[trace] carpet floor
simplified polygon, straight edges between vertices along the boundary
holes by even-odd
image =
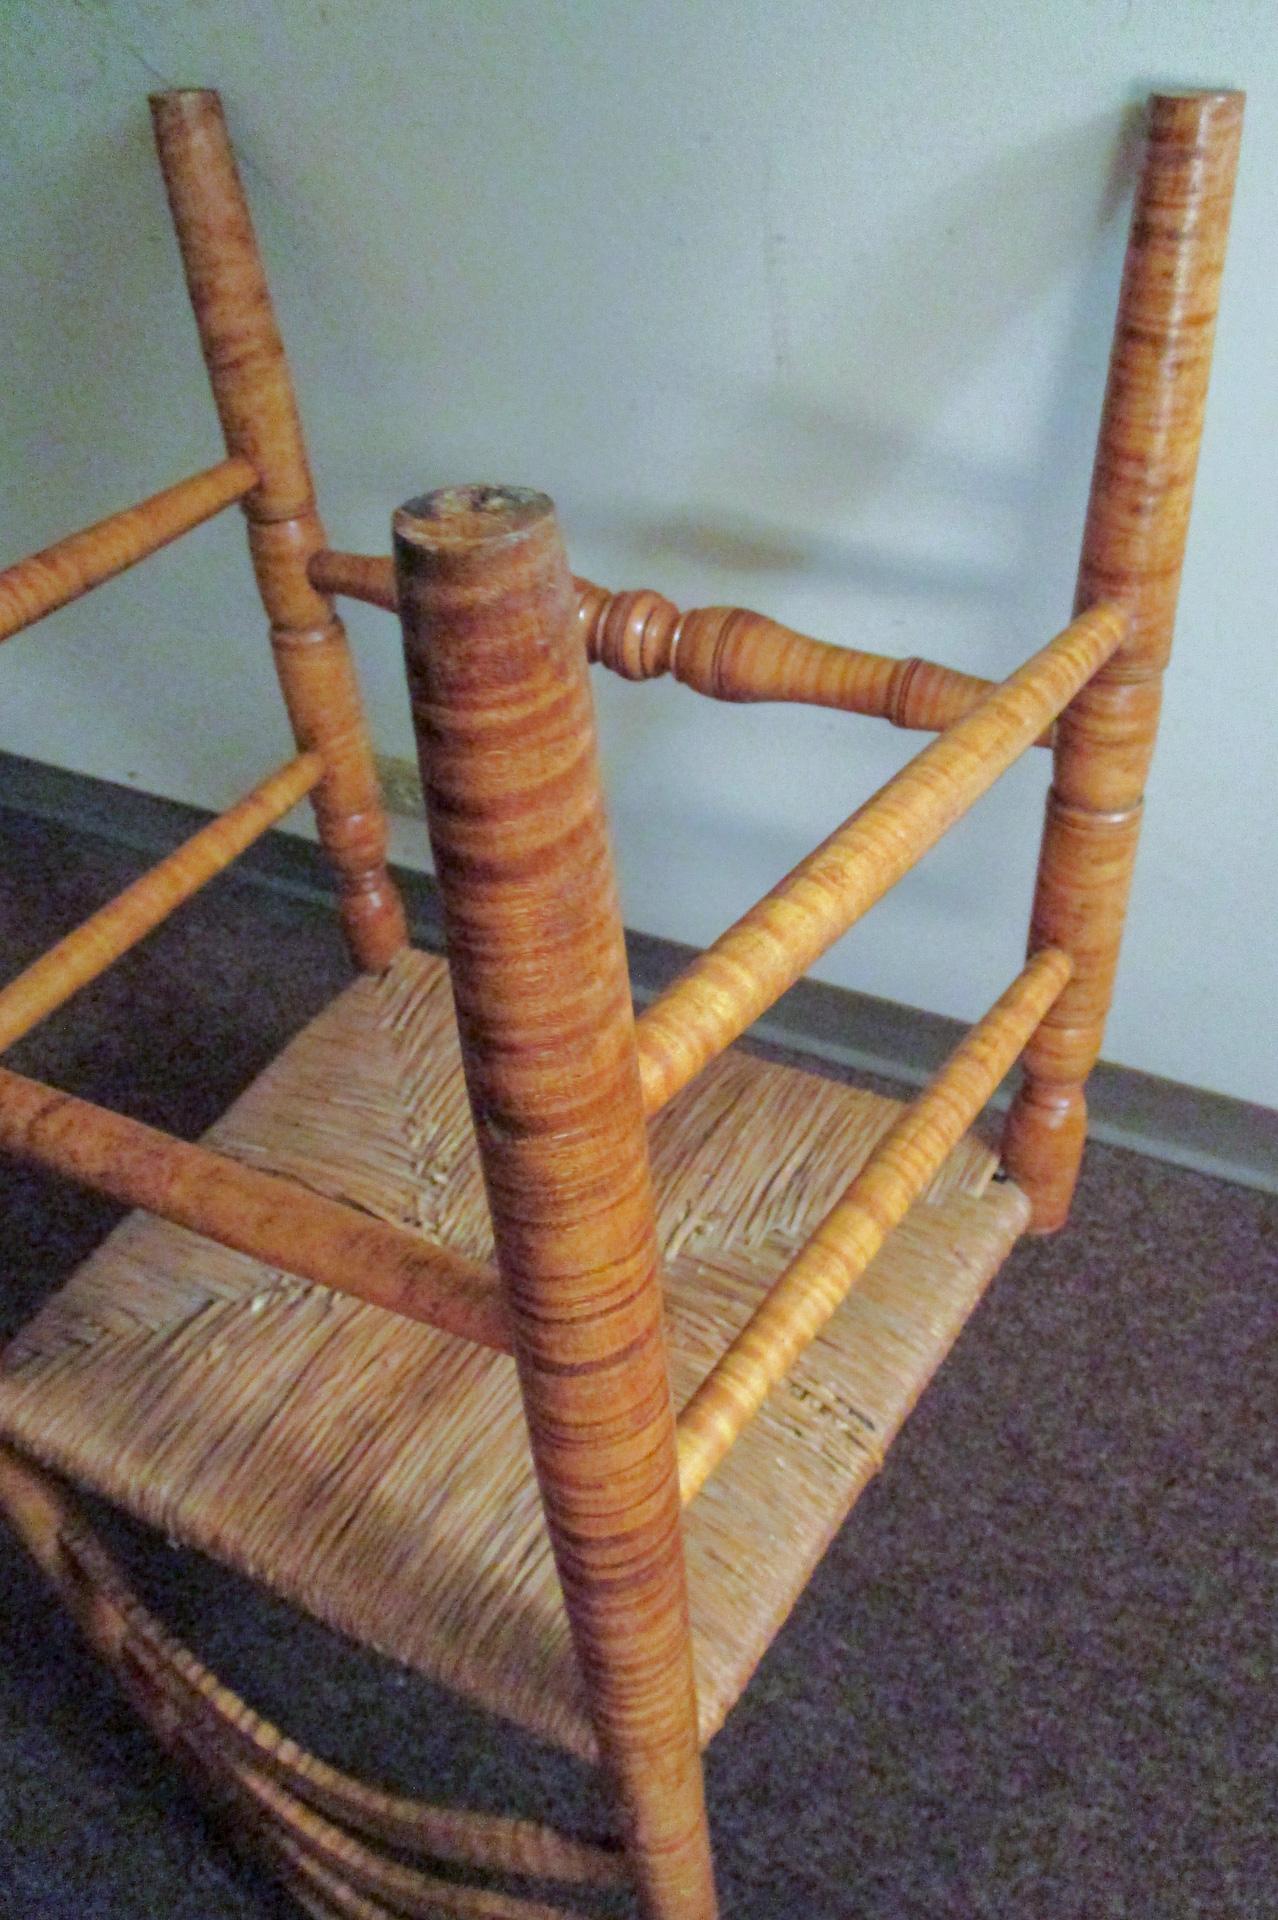
[[[1272,1919],[1278,1911],[1274,1686],[1278,1648],[1278,1202],[1115,1149],[1091,1147],[1069,1233],[1019,1247],[861,1502],[707,1758],[725,1920],[986,1920]],[[295,1911],[227,1847],[85,1652],[21,1551],[0,1552],[0,1915],[107,1920],[263,1920]],[[155,936],[12,1051],[10,1065],[193,1138],[349,976],[334,924],[322,909],[232,875],[218,881]],[[377,1779],[471,1804],[575,1817],[592,1791],[572,1764],[343,1643],[227,1574],[113,1517],[110,1535],[168,1621],[256,1705],[321,1753]],[[7,857],[0,923],[5,978],[145,864],[104,839],[0,810]],[[6,1247],[0,1335],[17,1327],[118,1217],[108,1204],[6,1163],[0,1169]]]

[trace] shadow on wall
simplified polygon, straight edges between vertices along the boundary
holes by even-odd
[[[926,225],[896,233],[880,267],[848,288],[843,328],[804,362],[801,385],[782,379],[725,402],[722,438],[701,464],[706,494],[722,496],[725,474],[733,491],[758,503],[751,512],[690,504],[647,518],[623,502],[597,504],[573,515],[578,531],[651,553],[652,571],[642,584],[659,584],[662,560],[775,582],[799,578],[839,590],[985,608],[989,617],[993,671],[1022,657],[1005,651],[1008,625],[1038,631],[1046,579],[1065,582],[1058,625],[1066,620],[1103,390],[1130,198],[1138,166],[1144,91],[1116,135],[1113,115],[1105,115],[1014,155],[936,196]],[[966,450],[937,422],[954,393],[994,376],[1013,328],[1067,275],[1078,283],[1072,313],[1031,449],[1023,461],[996,465]],[[957,509],[965,516],[968,551],[937,557],[904,534],[895,542],[853,531],[898,498],[912,502],[909,518]],[[1081,199],[1071,183],[1096,169],[1096,154],[1113,153],[1100,199]],[[991,528],[997,532],[997,557],[988,557]]]
[[[663,566],[677,565],[932,608],[904,646],[994,673],[1020,656],[1067,607],[1101,392],[1141,111],[1134,106],[1116,143],[1112,114],[1066,130],[937,191],[917,227],[899,227],[863,266],[796,376],[783,364],[766,383],[725,393],[709,422],[680,504],[648,517],[633,501],[593,499],[584,487],[564,510],[570,532],[642,555],[642,577],[610,584],[662,584]],[[24,324],[34,332],[37,314],[56,314],[56,333],[22,354],[27,364],[58,362],[38,401],[18,402],[15,444],[30,473],[81,474],[88,519],[218,457],[221,441],[205,386],[144,110],[136,97],[114,123],[73,146],[67,165],[37,189],[45,234]],[[1012,332],[1067,276],[1077,289],[1055,376],[1024,457],[1000,465],[967,449],[984,436],[954,431],[944,419],[956,393],[990,387]],[[77,650],[78,698],[113,706],[137,700],[104,653]],[[246,647],[261,648],[246,564],[233,581],[245,589]],[[66,529],[40,522],[38,499],[28,510],[30,546]],[[1100,152],[1114,155],[1099,198],[1076,183],[1097,177]],[[964,609],[964,642],[957,657],[944,617]],[[262,195],[249,165],[249,186],[265,228],[275,191]],[[935,552],[932,518],[957,518]],[[286,194],[289,220],[306,211],[306,196]],[[200,546],[184,544],[182,564],[199,563]],[[268,257],[287,234],[265,233]],[[210,572],[210,597],[231,584]]]

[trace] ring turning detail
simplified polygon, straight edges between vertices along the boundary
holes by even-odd
[[[0,1352],[0,1512],[128,1698],[227,1825],[312,1915],[349,1920],[566,1920],[598,1891],[632,1891],[644,1920],[714,1920],[718,1911],[701,1756],[1017,1237],[1066,1222],[1086,1134],[1085,1090],[1111,1001],[1187,534],[1242,120],[1241,94],[1155,95],[1118,303],[1073,619],[1003,680],[822,642],[738,607],[680,608],[652,590],[612,593],[570,573],[552,501],[520,485],[453,485],[415,495],[394,515],[390,560],[331,548],[319,517],[288,366],[217,94],[182,89],[152,99],[156,144],[226,454],[219,462],[0,572],[0,641],[8,641],[234,504],[241,506],[293,748],[273,772],[0,988],[0,1049],[22,1040],[309,798],[357,976],[195,1144],[0,1067],[0,1151],[135,1209]],[[663,677],[719,701],[808,703],[936,735],[635,1014],[603,796],[589,667],[639,682]],[[249,1575],[332,1626],[601,1768],[614,1816],[605,1834],[436,1804],[356,1780],[275,1729],[167,1634],[95,1536],[72,1483]],[[776,1064],[734,1043],[1021,758],[1039,746],[1053,755],[1026,963],[911,1105]],[[338,594],[398,612],[448,959],[413,952],[387,856],[388,833]],[[1019,1058],[1025,1066],[997,1154],[968,1130]]]

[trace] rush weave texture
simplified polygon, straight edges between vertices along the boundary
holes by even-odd
[[[149,1216],[131,1215],[11,1345],[0,1363],[0,1431],[36,1456],[292,1598],[335,1626],[586,1756],[593,1750],[530,1461],[512,1360],[303,1282]],[[716,1732],[849,1509],[1028,1219],[1028,1204],[1014,1184],[991,1182],[993,1155],[967,1138],[832,1321],[774,1395],[685,1518],[702,1741]],[[443,961],[407,951],[383,978],[359,978],[283,1052],[207,1136],[219,1150],[485,1259],[491,1250]],[[680,1406],[899,1111],[895,1103],[731,1049],[652,1123],[652,1151],[665,1261],[675,1403]]]

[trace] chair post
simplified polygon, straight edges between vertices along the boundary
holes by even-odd
[[[208,372],[229,452],[251,460],[259,479],[244,501],[252,563],[268,620],[278,676],[298,746],[321,753],[327,770],[311,795],[321,841],[337,873],[344,930],[354,963],[368,971],[382,970],[408,942],[402,903],[386,868],[387,828],[348,642],[330,598],[316,591],[307,577],[308,561],[327,542],[317,511],[292,383],[248,209],[216,92],[181,89],[152,96],[151,106],[158,151]]]
[[[1128,247],[1083,545],[1076,604],[1079,612],[1103,599],[1121,605],[1129,625],[1122,644],[1059,719],[1028,945],[1063,947],[1073,960],[1074,975],[1026,1050],[1024,1079],[1008,1117],[1002,1145],[1005,1165],[1033,1202],[1032,1232],[1054,1232],[1067,1218],[1086,1136],[1085,1082],[1099,1054],[1112,992],[1173,626],[1200,442],[1243,111],[1240,93],[1154,95]]]
[[[576,630],[575,600],[550,500],[522,489],[447,489],[410,502],[395,515],[396,564],[408,677],[467,1080],[542,1499],[602,1761],[617,1794],[630,1861],[647,1920],[710,1920],[716,1912],[696,1719],[672,1407],[668,1384],[655,1227],[627,967],[599,779],[585,649]]]

